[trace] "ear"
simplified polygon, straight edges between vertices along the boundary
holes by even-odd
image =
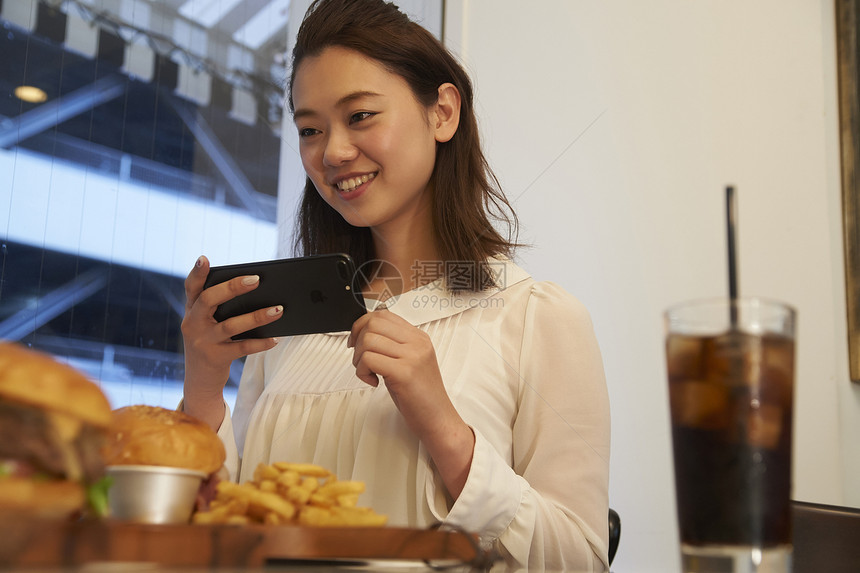
[[[434,122],[435,132],[435,138],[437,142],[447,142],[453,137],[457,130],[459,124],[461,100],[459,91],[452,83],[444,83],[438,87],[438,100],[432,108],[431,120]]]

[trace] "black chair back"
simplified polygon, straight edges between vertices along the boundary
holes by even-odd
[[[620,540],[621,530],[621,522],[619,514],[611,508],[609,510],[609,543],[608,554],[609,564],[611,565],[617,551]]]

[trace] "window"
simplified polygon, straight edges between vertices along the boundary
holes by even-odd
[[[0,2],[0,174],[0,338],[20,342],[69,362],[100,382],[115,408],[135,402],[175,407],[181,395],[184,367],[180,324],[184,309],[184,277],[202,252],[219,264],[274,258],[277,241],[276,217],[286,30],[284,21],[257,22],[252,48],[241,42],[240,27],[255,16],[237,12],[225,21],[218,13],[182,15],[182,1],[154,3],[137,0],[109,3],[119,9],[109,13],[93,1],[40,2],[35,0],[4,0]],[[234,393],[242,364],[236,364],[227,397]]]

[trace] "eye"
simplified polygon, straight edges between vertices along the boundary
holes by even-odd
[[[357,123],[376,115],[374,112],[363,111],[361,112],[357,112],[351,115],[349,119],[349,123],[352,124]]]
[[[306,138],[316,134],[319,133],[317,129],[311,128],[299,128],[298,133],[299,137],[302,138]]]

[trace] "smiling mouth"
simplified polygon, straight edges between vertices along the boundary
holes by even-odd
[[[353,178],[346,179],[335,184],[340,191],[345,193],[353,190],[357,187],[375,178],[376,172]]]

